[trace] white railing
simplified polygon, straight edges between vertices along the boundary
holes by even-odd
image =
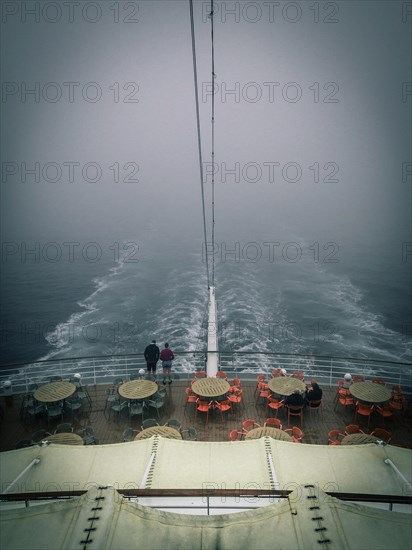
[[[332,386],[347,373],[364,375],[368,379],[381,376],[389,385],[399,385],[405,393],[412,393],[412,363],[387,362],[358,358],[295,354],[242,352],[221,351],[219,355],[220,370],[226,371],[230,377],[238,377],[244,380],[255,380],[258,373],[266,373],[270,375],[271,371],[278,368],[286,368],[288,375],[295,371],[304,372],[306,379],[316,378],[320,384]],[[146,374],[146,365],[143,354],[72,358],[32,362],[28,364],[3,365],[0,369],[0,390],[2,394],[10,393],[14,394],[28,392],[32,384],[43,384],[49,381],[51,377],[58,376],[64,379],[69,379],[76,373],[80,373],[84,384],[111,384],[115,378],[127,379],[138,374],[143,369]],[[205,369],[208,353],[204,351],[190,351],[186,352],[175,352],[176,358],[172,369],[175,377],[190,380],[196,371]],[[11,386],[5,391],[5,381],[11,381]],[[158,367],[160,372],[162,366],[159,362]]]

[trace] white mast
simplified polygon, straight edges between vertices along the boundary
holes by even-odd
[[[218,369],[218,353],[217,314],[215,294],[215,287],[210,287],[209,290],[208,322],[207,354],[206,371],[208,376],[216,376]]]

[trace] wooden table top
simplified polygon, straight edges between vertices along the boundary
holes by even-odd
[[[201,397],[205,397],[210,398],[216,397],[224,395],[229,392],[230,384],[225,380],[221,378],[209,377],[201,378],[197,380],[193,383],[191,387],[193,392],[197,395]]]
[[[149,438],[155,435],[158,435],[165,438],[174,439],[182,439],[181,433],[177,430],[171,427],[167,426],[155,426],[143,430],[136,435],[135,440],[141,440]]]
[[[289,396],[297,389],[303,393],[305,392],[306,386],[300,379],[291,377],[276,377],[269,380],[268,385],[269,389],[273,392],[279,395],[284,396]]]
[[[271,437],[274,439],[286,441],[293,442],[293,440],[291,436],[282,430],[272,427],[259,427],[251,430],[246,434],[245,438],[246,440],[251,439],[258,439],[262,437],[267,436]]]
[[[341,444],[344,445],[357,445],[361,444],[374,443],[380,439],[376,437],[368,434],[355,433],[357,434],[351,434],[343,438]]]
[[[42,438],[42,443],[48,442],[51,443],[55,443],[69,445],[83,445],[83,439],[80,435],[73,433],[58,433],[49,436],[43,439]]]
[[[350,385],[349,391],[355,398],[368,403],[381,403],[389,400],[391,396],[390,390],[381,384],[368,381],[364,381],[360,382],[357,382]]]
[[[34,398],[39,402],[50,403],[60,401],[65,399],[69,397],[76,392],[76,386],[70,382],[64,381],[55,381],[47,384],[37,389],[34,394]]]
[[[150,380],[131,380],[121,385],[118,390],[119,395],[126,399],[144,399],[149,397],[155,394],[158,389],[158,384]]]

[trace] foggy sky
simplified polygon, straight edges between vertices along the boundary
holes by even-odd
[[[402,83],[411,81],[411,15],[403,22],[402,2],[349,1],[328,3],[339,8],[334,17],[321,1],[318,24],[308,2],[282,2],[273,8],[274,21],[263,2],[248,2],[256,7],[243,14],[244,2],[218,2],[215,16],[216,110],[216,237],[253,240],[284,229],[319,240],[380,247],[400,260],[402,241],[410,241],[411,175],[402,182],[402,163],[411,162],[410,95],[402,98]],[[189,12],[188,1],[159,1],[128,3],[136,8],[137,22],[123,22],[132,9],[121,1],[118,24],[108,2],[101,2],[101,19],[93,23],[76,11],[71,22],[66,9],[58,22],[46,21],[56,17],[52,7],[43,15],[44,2],[4,2],[1,45],[2,101],[1,153],[3,173],[1,189],[2,211],[2,241],[58,241],[107,239],[113,242],[138,237],[150,222],[160,227],[160,238],[168,239],[189,233],[202,239],[202,227]],[[204,2],[194,2],[200,93],[211,80],[210,23],[204,16]],[[47,164],[79,163],[72,183],[66,168],[59,182],[35,181],[30,173],[22,183],[22,162],[32,168],[37,161],[42,167]],[[263,170],[261,181],[251,182],[228,175],[226,183],[221,180],[223,162],[231,170],[254,162]],[[204,162],[210,162],[210,96],[200,98]],[[137,163],[139,182],[114,182],[114,164]],[[102,180],[93,184],[81,178],[81,168],[88,163],[97,163],[102,169]],[[287,162],[302,167],[300,182],[285,181],[281,174]],[[103,95],[97,103],[82,98],[83,86],[96,82]],[[339,167],[336,183],[325,182],[325,163],[334,163]],[[23,12],[23,4],[40,5],[40,22]],[[38,81],[41,90],[38,103],[29,93],[22,102],[23,88],[33,89]],[[137,84],[136,103],[123,102],[133,88],[121,89],[127,83]],[[64,93],[58,102],[44,100],[43,89],[52,97],[55,89]],[[279,163],[275,181],[270,183],[268,164]],[[313,164],[319,162],[321,182],[315,182]],[[208,214],[210,220],[210,177],[206,183]],[[77,83],[71,103],[68,82]],[[115,102],[113,86],[119,82],[119,102]],[[224,9],[238,9],[239,17],[224,13]],[[221,93],[238,87],[241,96]],[[336,102],[323,102],[334,89]],[[301,89],[302,97],[294,102],[293,92]],[[18,166],[17,174],[4,173],[6,162],[8,171]],[[253,100],[256,89],[263,94],[257,102]],[[319,83],[319,101],[315,101],[316,83]],[[323,22],[326,17],[338,19],[335,23]],[[262,19],[250,22],[259,11]],[[121,169],[121,180],[130,172]],[[93,8],[85,15],[94,18]]]

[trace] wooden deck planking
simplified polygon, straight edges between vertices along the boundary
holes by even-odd
[[[203,413],[199,413],[197,423],[194,420],[194,404],[188,404],[185,410],[186,395],[184,391],[189,382],[176,381],[166,387],[167,395],[165,408],[159,411],[159,424],[163,424],[170,418],[175,418],[181,421],[183,428],[194,426],[198,432],[198,441],[229,441],[229,432],[233,429],[241,429],[242,420],[251,419],[262,425],[269,414],[262,400],[257,403],[254,394],[256,382],[242,382],[244,406],[233,418],[230,412],[225,414],[223,422],[219,410],[210,412],[207,427]],[[107,386],[101,386],[89,386],[89,391],[92,401],[91,411],[73,421],[76,433],[88,425],[92,426],[101,444],[118,443],[123,441],[122,435],[124,430],[130,426],[137,430],[141,430],[141,416],[133,417],[130,423],[126,413],[118,419],[114,413],[109,421],[104,413]],[[308,410],[304,411],[303,427],[303,442],[311,444],[327,444],[327,433],[333,429],[344,430],[344,426],[353,422],[353,410],[344,410],[339,404],[336,411],[333,400],[336,392],[335,388],[324,387],[323,418],[318,418],[318,413],[314,413],[312,419]],[[46,417],[38,417],[33,424],[20,421],[20,396],[14,396],[12,403],[2,403],[5,414],[0,427],[0,451],[12,450],[20,439],[29,439],[33,431],[44,428],[52,433],[60,420],[51,421],[48,428]],[[396,414],[393,418],[385,420],[385,428],[392,432],[392,444],[412,447],[412,434],[411,407],[409,406],[407,414]],[[372,431],[376,427],[382,427],[382,418],[373,414],[369,430],[367,428],[367,419],[360,418],[357,423],[366,431]],[[284,411],[280,409],[278,417],[282,423],[284,429],[288,427]],[[150,408],[150,415],[146,414],[145,418],[157,418],[156,410]],[[65,415],[64,421],[71,422],[70,413]]]

